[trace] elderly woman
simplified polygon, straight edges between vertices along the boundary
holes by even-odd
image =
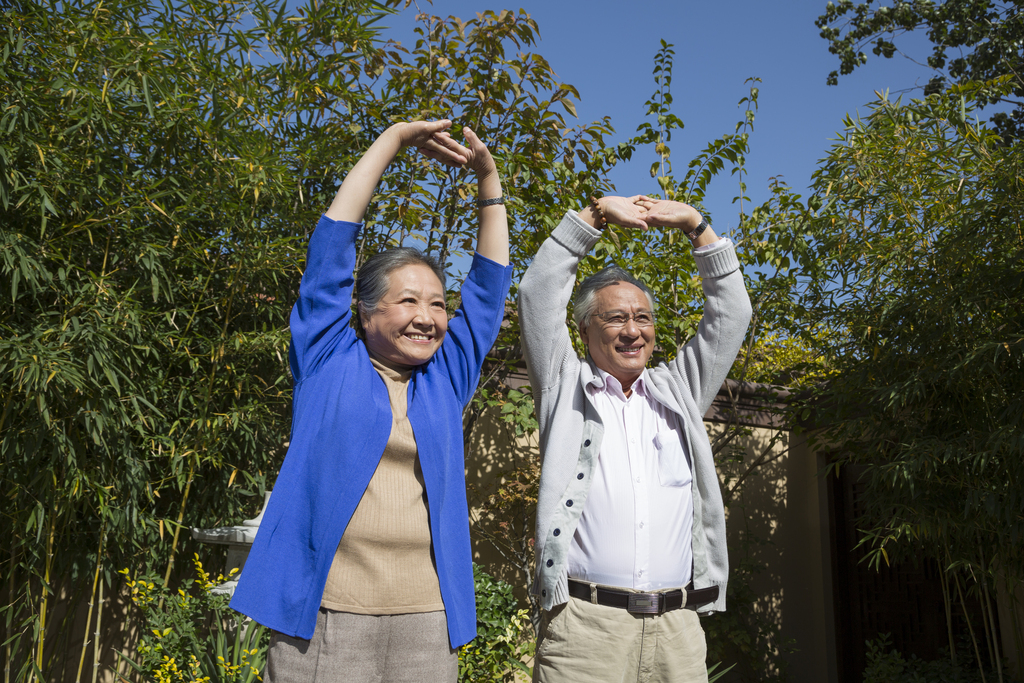
[[[449,136],[450,121],[397,123],[381,135],[349,173],[310,240],[307,263],[291,318],[290,364],[294,380],[293,424],[290,447],[231,605],[274,630],[265,674],[268,681],[456,681],[457,647],[476,637],[476,618],[464,470],[461,412],[475,391],[483,361],[499,330],[510,280],[507,221],[496,167],[487,148],[469,128],[464,129],[465,147]],[[451,320],[446,313],[445,270],[436,260],[411,248],[392,249],[369,258],[352,282],[360,222],[385,168],[403,147],[413,147],[438,162],[471,168],[477,175],[480,224],[476,255],[461,291],[461,305]],[[354,285],[360,334],[350,323]]]

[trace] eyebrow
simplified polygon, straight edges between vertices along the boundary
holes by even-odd
[[[396,293],[396,297],[403,297],[407,295],[413,295],[417,297],[432,298],[442,300],[446,299],[444,295],[436,293],[432,294],[424,295],[418,290],[406,288]]]

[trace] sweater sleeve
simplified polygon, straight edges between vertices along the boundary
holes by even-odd
[[[293,307],[290,318],[291,343],[289,355],[291,369],[296,385],[315,370],[347,336],[354,340],[356,336],[350,326],[356,252],[355,243],[361,224],[334,220],[322,216],[310,240],[306,266],[300,284],[299,297]]]
[[[567,363],[579,363],[572,345],[566,321],[566,311],[571,297],[579,262],[593,247],[600,237],[600,232],[588,225],[573,211],[569,211],[541,247],[522,279],[519,290],[519,308],[523,349],[531,384],[539,394],[557,382]]]
[[[474,254],[473,262],[461,290],[461,303],[456,313],[450,321],[444,343],[435,358],[445,364],[458,400],[464,405],[469,401],[476,389],[483,364],[498,335],[504,316],[506,300],[511,283],[512,265],[503,266],[479,254]]]
[[[726,378],[742,344],[751,316],[751,306],[732,240],[722,239],[705,251],[694,254],[702,282],[702,288],[705,295],[704,312],[695,336],[679,349],[676,357],[669,365],[671,372],[679,377],[695,400],[702,415],[707,411]]]

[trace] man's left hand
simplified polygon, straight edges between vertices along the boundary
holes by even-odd
[[[641,195],[636,199],[635,204],[647,211],[643,218],[648,227],[663,227],[690,232],[698,227],[702,219],[701,214],[693,207],[684,203],[670,200],[656,199]]]

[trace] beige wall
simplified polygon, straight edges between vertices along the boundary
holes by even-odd
[[[727,509],[727,532],[731,546],[730,564],[736,568],[745,558],[764,568],[751,582],[756,598],[753,609],[778,624],[782,641],[790,641],[796,652],[785,656],[789,681],[835,681],[834,626],[831,604],[831,564],[828,537],[828,516],[818,459],[808,448],[805,439],[783,432],[779,441],[772,446],[772,439],[779,433],[769,428],[751,427],[749,436],[743,437],[733,454],[734,461],[720,466],[725,496],[732,499]],[[712,439],[725,429],[722,424],[707,424]],[[740,680],[738,671],[724,680]],[[747,477],[737,486],[736,482],[745,472]],[[765,463],[751,469],[759,460]]]

